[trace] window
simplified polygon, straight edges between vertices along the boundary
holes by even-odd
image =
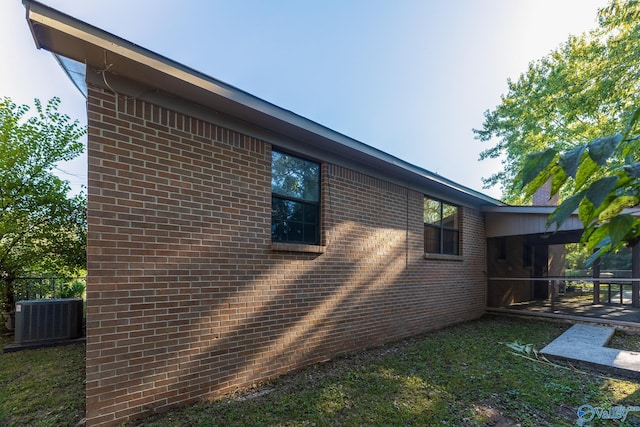
[[[311,161],[277,151],[272,151],[272,176],[271,180],[272,198],[272,214],[271,233],[273,242],[294,243],[316,245],[320,244],[320,164]]]
[[[446,254],[453,255],[459,255],[459,216],[457,207],[443,202],[425,197],[424,202],[424,249],[426,253]]]

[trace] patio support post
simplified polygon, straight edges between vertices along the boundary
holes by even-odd
[[[559,292],[559,282],[555,280],[551,280],[547,283],[549,283],[549,289],[551,304],[551,312],[555,312],[556,310],[556,302]]]
[[[593,278],[595,279],[593,282],[593,304],[600,304],[600,281],[598,280],[600,276],[600,259],[596,258],[593,263]]]
[[[632,278],[635,279],[637,278],[640,279],[640,242],[635,242],[632,247]],[[632,281],[632,307],[636,308],[640,307],[640,281]]]

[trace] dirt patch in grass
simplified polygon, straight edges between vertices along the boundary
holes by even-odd
[[[610,341],[607,345],[607,347],[623,350],[629,351],[640,352],[640,329],[617,329],[614,335]]]
[[[492,402],[481,402],[472,404],[472,408],[474,415],[475,422],[488,426],[503,427],[512,426],[516,424],[513,420],[505,416],[503,412],[500,409],[496,408]],[[469,419],[462,421],[471,421]]]

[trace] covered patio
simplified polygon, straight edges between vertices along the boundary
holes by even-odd
[[[485,209],[486,216],[487,256],[487,310],[495,312],[527,313],[535,315],[557,317],[572,317],[640,324],[640,245],[630,248],[629,253],[631,268],[622,270],[603,270],[597,261],[587,270],[581,271],[579,275],[568,273],[566,266],[567,244],[579,242],[583,226],[575,214],[560,229],[548,230],[546,226],[547,219],[554,206],[529,206],[525,207],[502,207]]]

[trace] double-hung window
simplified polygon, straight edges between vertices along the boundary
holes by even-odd
[[[275,150],[272,153],[272,175],[271,179],[272,199],[272,212],[271,233],[273,242],[294,243],[316,245],[320,244],[320,165],[315,162]]]
[[[460,225],[459,218],[459,210],[456,206],[437,200],[425,197],[424,200],[424,252],[429,253],[455,255],[460,255],[459,242]]]

